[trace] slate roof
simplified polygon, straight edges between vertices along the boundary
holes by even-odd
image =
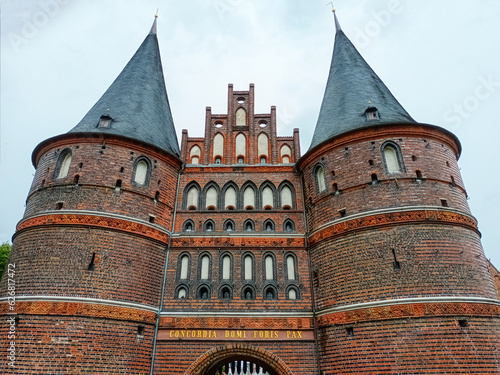
[[[84,117],[69,133],[110,133],[142,141],[158,147],[175,156],[179,156],[179,148],[167,94],[164,79],[156,31],[156,18],[151,30],[137,51],[119,75],[103,95]],[[111,117],[112,121],[109,127],[99,127],[100,119],[102,115]]]
[[[352,130],[390,123],[416,123],[400,104],[381,80],[366,62],[343,32],[338,22],[336,15],[334,14],[336,27],[335,43],[329,75],[317,123],[311,144],[310,149],[336,136]],[[376,108],[380,118],[373,120],[366,120],[365,111],[370,108]]]

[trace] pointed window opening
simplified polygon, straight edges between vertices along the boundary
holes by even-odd
[[[58,160],[55,171],[56,171],[56,178],[63,178],[67,176],[68,174],[72,158],[72,153],[70,149],[66,149],[61,152],[61,153]]]
[[[268,287],[265,291],[265,299],[269,300],[273,300],[276,299],[276,293],[273,287]]]
[[[249,287],[248,287],[243,290],[243,298],[247,300],[251,300],[255,298],[254,297],[253,289]]]
[[[224,230],[230,232],[234,231],[234,223],[230,220],[229,220],[224,223]]]
[[[320,193],[326,190],[326,185],[324,168],[320,165],[319,164],[316,168],[315,173],[316,180],[318,192],[320,192]]]
[[[231,299],[231,291],[229,287],[223,287],[221,291],[221,298],[224,299]]]
[[[214,223],[211,221],[209,221],[205,223],[205,232],[213,232],[214,230]]]
[[[290,288],[288,292],[288,299],[291,300],[296,300],[297,298],[297,292],[295,288]]]
[[[180,275],[179,279],[182,280],[187,280],[189,275],[189,256],[185,254],[181,256],[180,263]]]
[[[244,256],[243,266],[244,270],[244,280],[253,280],[253,257],[249,254],[248,254]]]
[[[225,280],[230,280],[231,278],[231,257],[228,255],[224,255],[222,259],[222,279]]]
[[[96,256],[95,251],[92,255],[91,260],[89,264],[87,269],[90,271],[94,271],[95,267],[95,254]]]
[[[189,220],[184,223],[184,231],[189,232],[193,231],[194,229],[194,223],[190,220]]]
[[[389,142],[382,146],[382,152],[387,173],[391,174],[396,173],[400,173],[404,170],[403,166],[402,157],[399,147],[393,142]]]
[[[203,299],[205,300],[210,299],[210,292],[208,288],[206,287],[201,287],[199,290],[199,296],[198,294],[199,299]]]
[[[149,172],[149,166],[145,159],[140,159],[137,163],[136,165],[134,177],[134,182],[138,184],[143,186],[147,185],[147,181]]]
[[[184,287],[180,287],[178,290],[177,295],[177,299],[186,299],[187,297],[187,289]]]
[[[284,223],[284,228],[286,232],[291,232],[295,230],[295,225],[293,221],[289,219],[287,219]]]
[[[204,255],[201,257],[200,264],[200,279],[203,280],[207,280],[209,279],[210,271],[210,258],[208,255]]]
[[[247,220],[244,225],[245,231],[250,232],[254,231],[254,225],[253,221],[249,220]]]

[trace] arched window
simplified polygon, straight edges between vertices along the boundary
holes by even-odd
[[[217,189],[213,186],[212,186],[207,189],[206,194],[206,203],[205,207],[208,209],[213,208],[213,209],[217,209],[218,194]]]
[[[271,232],[275,230],[275,226],[274,222],[270,219],[269,219],[265,221],[263,225],[263,230],[267,232]]]
[[[211,220],[207,220],[204,225],[204,231],[207,232],[211,232],[215,231],[215,225],[213,221]]]
[[[244,230],[248,232],[251,232],[255,230],[254,222],[251,220],[249,219],[244,222]]]
[[[267,134],[263,133],[261,133],[258,137],[258,154],[260,158],[265,157],[267,158],[269,155],[268,138]],[[265,164],[266,160],[264,160]],[[262,159],[261,162],[262,164]]]
[[[210,271],[210,257],[206,254],[201,256],[200,261],[200,280],[207,280],[209,279]]]
[[[280,194],[281,202],[281,206],[283,209],[288,208],[292,208],[293,206],[292,190],[288,186],[284,186],[281,190]]]
[[[248,286],[244,288],[243,287],[242,298],[242,299],[249,300],[251,300],[255,298],[255,293],[252,287]]]
[[[72,153],[70,149],[64,149],[60,154],[57,163],[56,162],[55,175],[54,173],[55,178],[63,178],[67,176],[68,174],[72,158]]]
[[[264,208],[269,207],[271,210],[274,206],[274,197],[273,190],[270,186],[266,186],[262,191],[262,208]]]
[[[400,173],[403,171],[401,154],[399,148],[395,143],[389,142],[382,145],[382,151],[384,159],[386,169],[387,173]]]
[[[225,231],[231,232],[235,230],[235,225],[233,221],[229,219],[224,222],[223,229]]]
[[[149,168],[148,164],[145,159],[140,159],[137,163],[135,167],[134,182],[140,185],[146,185],[149,172]]]
[[[194,223],[193,221],[189,219],[190,220],[186,220],[183,225],[183,231],[186,232],[190,232],[194,231],[195,228]]]
[[[228,255],[224,255],[222,259],[222,278],[223,280],[227,280],[231,279],[231,257]]]
[[[245,188],[244,193],[244,203],[243,205],[246,210],[247,208],[248,207],[255,207],[255,190],[250,186],[249,186]]]
[[[277,298],[277,294],[275,288],[271,286],[268,286],[264,291],[264,296],[266,300],[273,300]]]
[[[177,293],[177,299],[186,299],[188,294],[187,292],[187,288],[184,286],[182,286],[178,288]]]
[[[236,112],[236,126],[245,126],[247,125],[246,118],[246,111],[242,108],[238,108]]]
[[[210,299],[210,290],[207,286],[203,286],[199,288],[198,293],[198,298],[201,299]]]
[[[265,280],[274,280],[275,273],[274,272],[274,259],[271,255],[267,255],[264,260],[265,270],[264,275],[265,273]]]
[[[295,225],[293,221],[289,219],[286,219],[283,225],[284,231],[289,232],[291,232],[295,230]]]
[[[227,286],[225,286],[221,288],[220,297],[222,299],[231,299],[232,297],[231,288]]]
[[[288,289],[287,296],[289,300],[294,300],[298,299],[298,292],[296,288],[295,287],[291,287]]]
[[[236,137],[236,139],[235,156],[238,157],[238,161],[241,157],[242,159],[241,163],[243,163],[243,159],[246,155],[246,137],[241,133],[239,133]]]
[[[223,134],[218,133],[214,136],[213,143],[213,156],[215,160],[222,158],[224,155],[224,139],[222,135]],[[220,160],[219,163],[221,162]]]
[[[243,274],[244,280],[253,280],[253,257],[249,254],[248,254],[244,256],[243,261],[243,270],[244,270]]]
[[[296,280],[295,269],[295,257],[292,255],[290,254],[286,256],[286,263],[287,279],[290,280]]]
[[[196,145],[192,147],[190,152],[191,164],[198,164],[201,154],[201,150],[199,146]]]
[[[179,279],[181,280],[185,280],[189,279],[189,256],[185,254],[180,256],[180,272]]]
[[[282,159],[282,163],[287,164],[285,163],[290,163],[291,150],[289,146],[287,145],[283,145],[280,150],[280,154]]]
[[[187,190],[186,207],[188,209],[196,209],[198,208],[199,198],[199,190],[197,186],[192,186]]]
[[[236,190],[232,185],[225,190],[224,197],[224,201],[225,209],[233,209],[236,207],[237,203],[237,197]]]
[[[326,185],[324,168],[320,165],[318,165],[315,169],[315,175],[317,186],[318,191],[321,192],[325,191],[326,189]]]

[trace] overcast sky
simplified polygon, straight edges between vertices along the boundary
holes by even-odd
[[[75,126],[115,79],[149,32],[157,8],[159,8],[158,34],[168,94],[179,139],[181,130],[188,129],[190,136],[203,136],[205,106],[212,106],[213,113],[227,113],[227,83],[233,83],[236,90],[247,90],[249,83],[255,83],[256,112],[268,112],[271,105],[277,105],[279,135],[291,136],[294,128],[300,128],[302,153],[308,149],[318,114],[330,64],[334,35],[333,18],[325,0],[294,1],[276,0],[194,0],[190,1],[114,0],[0,0],[1,24],[0,242],[9,241],[24,211],[24,204],[34,173],[30,155],[36,145],[47,138],[66,132]],[[337,15],[345,33],[413,118],[420,122],[439,125],[455,133],[462,142],[463,152],[459,162],[469,197],[472,213],[478,220],[486,255],[500,268],[500,232],[498,214],[500,210],[500,174],[496,167],[500,159],[500,0],[336,0]]]

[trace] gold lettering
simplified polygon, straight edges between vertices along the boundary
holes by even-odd
[[[196,337],[201,338],[202,336],[202,332],[200,331],[198,331],[198,336]]]
[[[173,336],[174,331],[172,329],[169,334],[169,337],[172,338]]]
[[[228,338],[230,334],[230,332],[226,330],[225,333],[225,338]]]
[[[259,338],[262,338],[260,339],[264,338],[264,332],[260,331],[259,334]]]
[[[179,331],[175,331],[175,338],[178,338],[179,336]]]
[[[268,339],[269,339],[269,333],[270,332],[266,331],[263,333],[265,334],[265,338]]]
[[[254,339],[257,338],[258,332],[259,331],[254,331]]]
[[[208,335],[207,331],[204,330],[203,333],[203,338],[206,338]]]
[[[278,339],[278,331],[274,331],[274,338],[277,339]]]
[[[286,334],[287,334],[287,339],[290,338],[291,334],[290,330],[289,332],[288,330]]]
[[[190,336],[190,331],[186,331],[186,337],[189,338],[190,337],[189,334]]]
[[[181,337],[184,338],[186,333],[183,329],[181,332]]]
[[[213,337],[216,338],[217,338],[216,331],[213,331]]]
[[[302,331],[297,331],[298,338],[302,339]]]
[[[237,336],[235,336],[239,339],[243,338],[242,337],[242,331],[237,331]]]
[[[246,331],[243,331],[243,336],[246,340]]]
[[[192,330],[194,331],[191,331],[191,338],[196,338],[196,331]]]

